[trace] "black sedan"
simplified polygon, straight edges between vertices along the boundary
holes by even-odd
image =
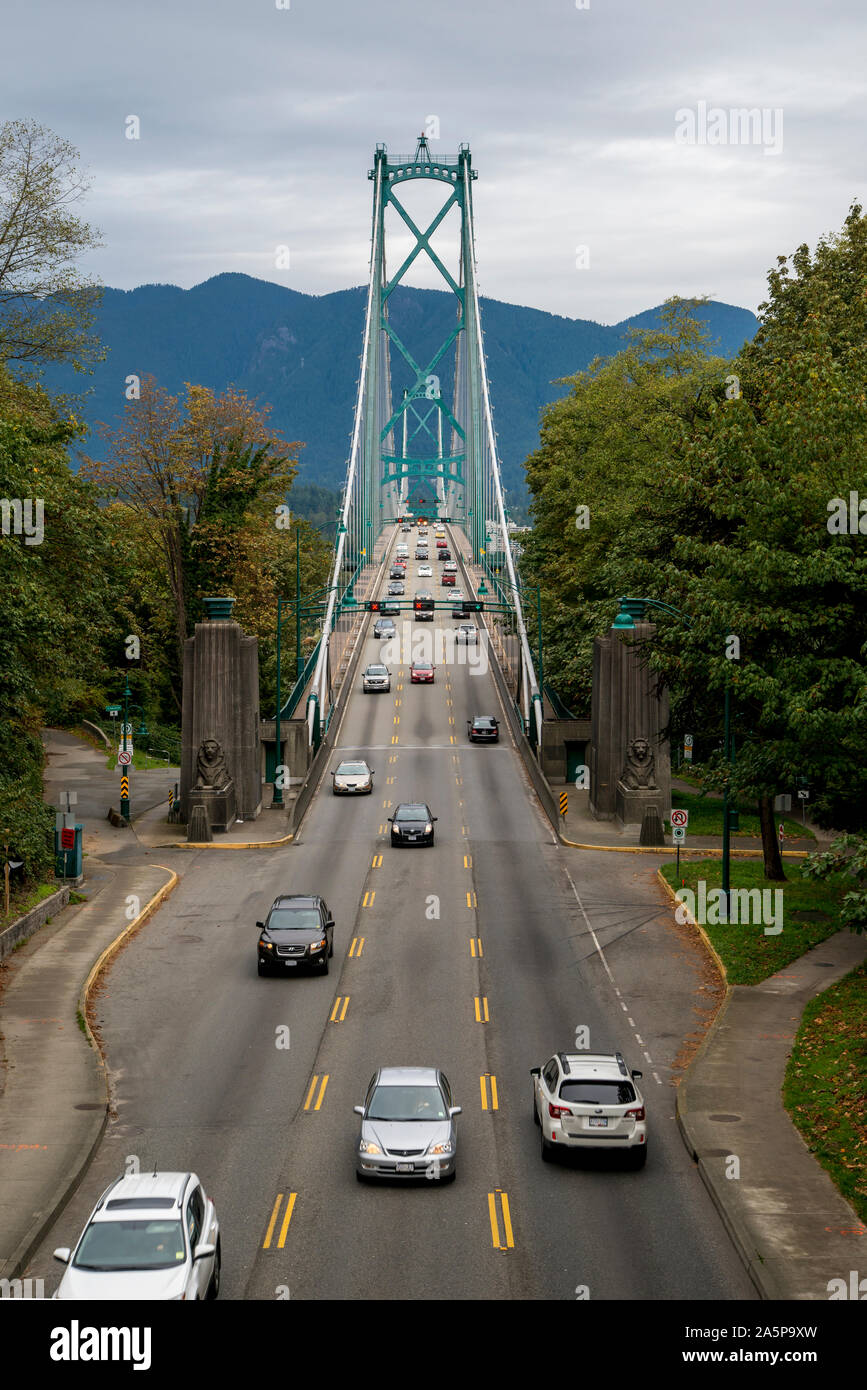
[[[434,845],[434,824],[437,819],[431,812],[430,807],[423,803],[400,803],[396,809],[394,815],[388,818],[391,823],[391,844],[395,847],[409,844]]]
[[[405,584],[403,580],[393,580],[388,584],[387,593],[390,596],[403,596],[405,593]]]
[[[390,580],[402,580],[405,576],[405,570],[401,567],[396,565],[391,567],[389,575]]]
[[[467,721],[468,735],[471,742],[497,742],[499,737],[498,721],[494,716],[486,715],[477,715]]]

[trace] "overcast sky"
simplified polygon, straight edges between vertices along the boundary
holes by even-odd
[[[480,286],[486,296],[611,324],[670,295],[702,293],[754,309],[765,296],[766,274],[776,257],[839,227],[853,198],[863,199],[867,21],[865,0],[810,4],[802,0],[590,0],[586,9],[569,0],[145,0],[6,0],[0,61],[1,118],[35,117],[77,145],[93,180],[84,215],[103,232],[105,245],[86,265],[111,287],[167,281],[187,288],[221,271],[241,271],[316,295],[362,283],[367,277],[372,185],[366,180],[376,142],[412,154],[416,135],[432,117],[440,124],[431,150],[444,156],[469,142],[478,174],[474,195]],[[764,110],[764,126],[749,143],[727,114],[738,107]],[[129,115],[140,118],[140,140],[124,136]],[[275,266],[275,247],[289,246],[289,268]],[[402,247],[396,242],[388,260],[395,267]],[[414,283],[440,284],[433,272]]]

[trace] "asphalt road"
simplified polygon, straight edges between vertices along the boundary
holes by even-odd
[[[730,1299],[756,1296],[675,1128],[671,1068],[699,1008],[700,964],[672,934],[646,865],[625,856],[564,851],[555,842],[508,736],[494,748],[467,744],[464,720],[473,713],[499,712],[493,682],[477,652],[459,647],[431,686],[410,685],[408,660],[394,660],[391,694],[352,694],[333,759],[358,753],[377,770],[373,796],[334,798],[326,775],[294,844],[275,851],[176,856],[182,882],[160,912],[117,956],[101,999],[102,1025],[118,1112],[83,1183],[35,1256],[31,1269],[55,1288],[60,1269],[49,1257],[55,1245],[73,1244],[99,1192],[127,1163],[196,1170],[216,1202],[223,1236],[223,1298],[572,1299],[583,1289],[594,1299]],[[578,1026],[589,1027],[592,1050],[623,1049],[628,1065],[643,1069],[650,1138],[648,1165],[637,1173],[602,1155],[543,1166],[532,1116],[529,1068],[573,1044]],[[454,1184],[359,1185],[353,1172],[358,1104],[377,1065],[439,1065],[460,1104],[458,1174]],[[254,923],[284,891],[323,893],[336,921],[335,952],[328,977],[257,978]],[[390,848],[387,817],[399,800],[428,800],[438,818],[434,848]],[[438,616],[435,624],[407,626],[413,641],[430,643],[452,620]],[[383,644],[368,636],[362,663],[379,657]],[[407,594],[422,586],[410,561]]]

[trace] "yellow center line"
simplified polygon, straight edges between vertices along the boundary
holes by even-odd
[[[319,1079],[318,1075],[314,1074],[311,1080],[310,1087],[305,1100],[304,1107],[305,1111],[309,1110],[310,1105],[316,1085]]]
[[[475,1017],[475,1021],[483,1023],[489,1022],[488,1001],[486,996],[474,997]]]
[[[500,1191],[500,1195],[502,1207],[506,1239],[506,1244],[508,1248],[514,1248],[514,1243],[508,1198],[505,1191]]]
[[[499,1234],[496,1206],[495,1193],[488,1193],[488,1199],[489,1215],[492,1238],[492,1242],[494,1249],[501,1249]]]
[[[365,908],[372,906],[375,898],[375,890],[370,890],[365,892],[363,900],[362,907]]]
[[[349,958],[359,958],[362,952],[366,938],[364,937],[354,937],[351,943],[349,953]]]
[[[297,1194],[294,1192],[290,1194],[285,1215],[278,1240],[278,1249],[284,1249],[286,1236],[296,1200]]]
[[[472,867],[472,859],[471,855],[464,855],[464,868],[468,869]]]
[[[380,855],[375,855],[372,862],[372,868],[377,868],[381,866],[383,861],[383,857],[380,853]]]
[[[351,997],[347,995],[344,1000],[343,1007],[341,1012],[339,1021],[343,1021],[346,1015],[350,998]]]
[[[274,1204],[263,1244],[264,1249],[270,1248],[271,1239],[279,1210],[283,1199],[284,1194],[279,1193]]]
[[[320,1110],[329,1078],[329,1073],[322,1076],[322,1082],[318,1098],[314,1107],[316,1111]]]

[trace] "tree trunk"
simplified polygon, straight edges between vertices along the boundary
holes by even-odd
[[[766,878],[773,881],[785,881],[785,877],[774,816],[773,799],[770,795],[763,795],[758,799],[761,826],[764,872]]]

